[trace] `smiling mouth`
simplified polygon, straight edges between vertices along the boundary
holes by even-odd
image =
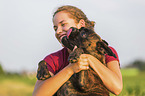
[[[65,35],[66,37],[66,34],[65,34],[63,34],[59,36],[60,41]]]

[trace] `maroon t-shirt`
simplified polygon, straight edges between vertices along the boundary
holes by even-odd
[[[64,67],[68,65],[69,61],[68,63],[68,58],[69,54],[67,50],[67,48],[64,48],[60,50],[45,57],[44,60],[45,61],[47,62],[47,66],[49,71],[50,71],[54,74],[58,73],[58,72],[64,68]],[[117,58],[112,57],[114,56],[110,56],[106,54],[105,55],[105,62],[107,63],[111,61],[115,60],[119,61],[118,55],[115,49],[111,47],[109,47],[113,52],[116,56]]]

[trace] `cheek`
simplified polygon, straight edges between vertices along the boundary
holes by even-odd
[[[55,33],[55,36],[59,42],[58,36],[59,35]]]
[[[67,25],[63,27],[63,31],[67,32],[71,26]]]
[[[73,27],[77,28],[78,27],[77,24],[73,23],[69,24],[67,24],[67,25],[63,27],[63,29],[66,33],[71,27]]]

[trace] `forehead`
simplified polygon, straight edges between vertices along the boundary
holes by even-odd
[[[57,13],[56,13],[53,19],[53,24],[56,25],[57,25],[63,21],[66,21],[72,23],[72,22],[75,23],[75,20],[72,18],[71,18],[69,13],[62,11]]]
[[[69,19],[70,18],[68,14],[69,13],[67,13],[63,11],[56,13],[54,17],[53,18],[53,23],[61,22],[63,20]]]

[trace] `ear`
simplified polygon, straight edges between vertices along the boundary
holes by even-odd
[[[77,26],[79,30],[81,27],[85,27],[85,21],[82,19],[81,19],[78,24]]]

